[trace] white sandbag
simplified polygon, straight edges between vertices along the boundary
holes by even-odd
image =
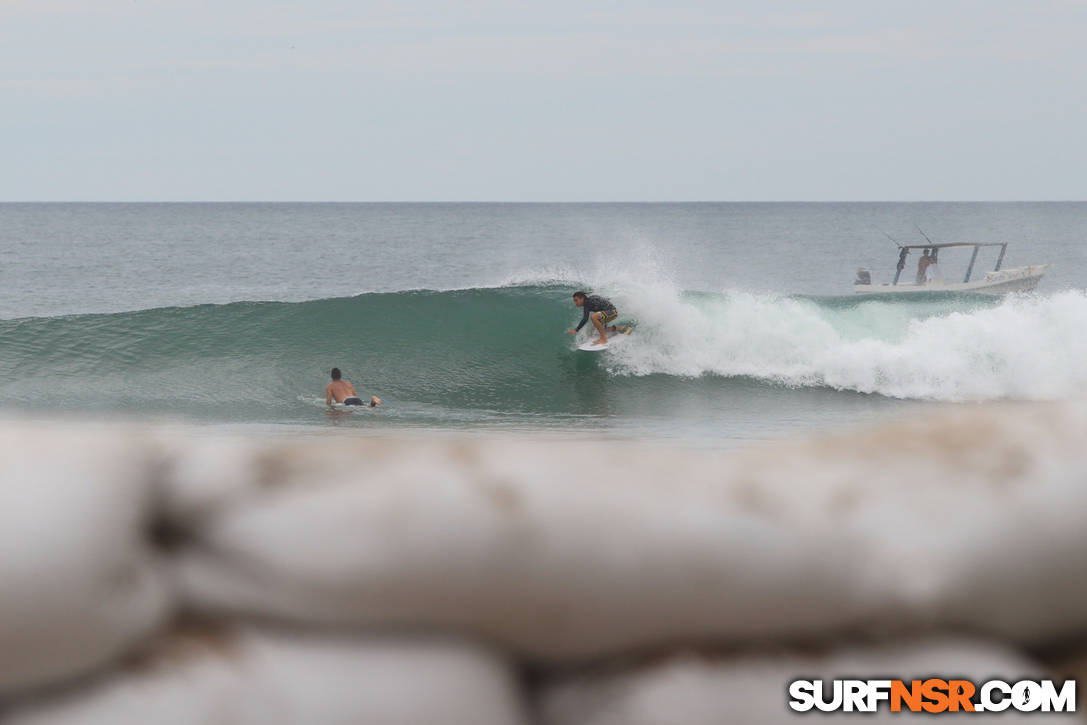
[[[158,488],[157,506],[163,518],[183,528],[190,528],[206,516],[235,505],[244,505],[247,500],[267,492],[267,481],[285,478],[285,474],[275,469],[278,459],[274,452],[282,445],[282,441],[266,440],[244,435],[218,431],[214,436],[194,435],[190,429],[158,427],[152,433],[163,456],[163,485]]]
[[[509,667],[489,650],[456,640],[435,638],[377,638],[336,634],[318,635],[250,631],[174,638],[155,657],[136,666],[122,668],[80,689],[24,706],[5,719],[5,725],[300,725],[434,725],[525,725],[522,700]]]
[[[170,601],[165,581],[157,570],[146,536],[152,503],[155,453],[146,449],[146,443],[123,429],[90,430],[49,424],[26,424],[7,420],[0,425],[0,508],[4,519],[0,531],[0,697],[86,672],[127,650],[160,625],[169,613]]]
[[[675,478],[690,459],[682,452],[635,453],[624,448],[478,440],[458,443],[365,442],[285,447],[254,453],[254,470],[262,471],[263,492],[204,516],[194,534],[199,543],[180,554],[175,571],[187,605],[201,611],[274,615],[306,622],[427,625],[480,633],[538,657],[576,656],[716,634],[756,635],[845,625],[870,610],[853,572],[856,544],[805,525],[792,526],[738,509],[709,466],[700,477]],[[583,475],[598,469],[603,452],[610,453],[606,476]],[[798,590],[806,596],[802,606],[791,601]]]
[[[591,445],[506,440],[301,443],[296,446],[244,444],[232,453],[231,480],[210,488],[180,477],[165,482],[190,515],[181,518],[199,543],[176,559],[178,582],[188,606],[207,612],[249,613],[317,623],[414,624],[478,632],[536,658],[595,657],[626,650],[714,640],[734,642],[958,626],[1027,643],[1087,630],[1087,580],[1077,574],[1087,567],[1087,417],[1083,405],[1012,405],[959,408],[918,420],[739,453],[677,451],[606,443]]]
[[[614,667],[562,678],[541,687],[537,699],[542,725],[734,725],[793,723],[813,719],[818,722],[870,722],[931,721],[933,714],[891,713],[886,701],[873,713],[848,713],[824,714],[814,710],[802,713],[789,709],[789,683],[796,679],[825,680],[829,697],[830,679],[927,679],[931,677],[966,679],[977,683],[998,678],[1008,682],[1053,677],[1009,648],[979,641],[936,636],[924,640],[834,649],[821,655],[786,652],[709,657],[686,653],[642,666]],[[1076,714],[1020,713],[1011,709],[1002,713],[969,713],[967,721],[1000,723],[1077,721]],[[957,716],[943,712],[937,720]]]
[[[866,540],[874,570],[864,572],[869,584],[889,590],[895,610],[889,625],[902,627],[908,618],[917,626],[958,628],[1028,645],[1044,644],[1087,628],[1087,511],[1087,405],[1077,404],[1014,404],[958,408],[938,416],[881,426],[860,434],[831,436],[796,446],[797,456],[811,461],[810,470],[820,472],[836,506],[831,518]]]

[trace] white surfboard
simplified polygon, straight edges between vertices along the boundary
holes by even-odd
[[[616,332],[609,332],[607,335],[607,342],[604,344],[595,344],[597,338],[594,329],[592,340],[578,345],[578,350],[589,351],[602,351],[623,343],[628,340],[633,329],[631,325],[619,325]]]
[[[372,408],[368,403],[364,405],[346,405],[342,403],[334,402],[329,407],[334,410],[341,411],[353,412],[357,410],[366,410],[364,411],[376,410],[376,406]]]

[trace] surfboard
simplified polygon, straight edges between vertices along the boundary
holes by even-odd
[[[606,350],[616,345],[621,344],[628,340],[633,329],[633,326],[627,325],[617,325],[617,331],[608,333],[607,343],[601,345],[594,342],[596,338],[595,331],[593,333],[593,338],[589,341],[578,345],[579,350],[595,352]]]
[[[342,403],[333,402],[331,406],[325,406],[338,411],[345,411],[352,412],[358,410],[363,410],[368,411],[377,409],[375,407],[371,407],[368,403],[360,406],[356,405],[346,405]]]

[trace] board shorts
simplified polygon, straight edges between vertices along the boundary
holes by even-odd
[[[609,310],[599,312],[599,321],[604,325],[608,325],[616,319],[618,314],[617,310],[614,308]]]
[[[357,397],[348,397],[343,400],[342,404],[346,406],[363,406],[364,404],[361,398]]]

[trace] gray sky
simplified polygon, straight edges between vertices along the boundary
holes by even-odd
[[[682,2],[573,0],[525,3],[502,0],[330,2],[96,0],[0,0],[0,200],[1087,200],[1087,0],[967,1]]]

